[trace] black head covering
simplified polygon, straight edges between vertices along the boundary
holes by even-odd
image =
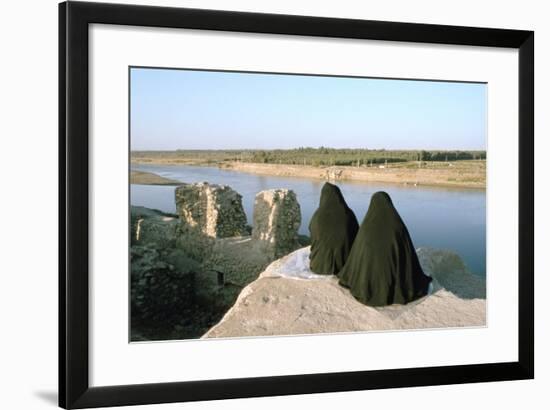
[[[376,192],[372,197],[368,211],[357,235],[346,263],[339,275],[341,285],[348,287],[355,298],[366,305],[375,306],[381,306],[393,304],[406,304],[427,294],[431,278],[424,274],[408,231],[387,193],[383,192]]]
[[[309,227],[311,240],[310,269],[314,272],[320,274],[337,274],[342,268],[348,256],[359,227],[357,220],[353,212],[347,205],[339,188],[333,184],[325,183],[321,191],[320,204],[312,217]]]

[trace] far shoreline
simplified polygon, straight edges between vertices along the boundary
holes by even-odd
[[[163,177],[155,173],[132,169],[130,172],[130,184],[143,185],[160,185],[177,186],[182,184],[182,182]]]
[[[388,183],[394,185],[471,189],[486,190],[486,173],[485,161],[476,160],[456,161],[445,163],[426,163],[409,162],[371,167],[337,166],[330,166],[320,167],[308,165],[270,164],[229,161],[219,162],[187,161],[152,158],[131,159],[131,165],[197,166],[225,169],[238,172],[278,177],[288,177],[307,178],[331,181],[344,181],[374,183]],[[147,177],[131,178],[131,183],[136,184],[161,185],[178,185],[184,183],[167,179],[150,172],[132,170],[132,177],[136,172],[153,175],[159,178]]]

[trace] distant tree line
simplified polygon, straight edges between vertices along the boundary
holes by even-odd
[[[252,151],[251,155],[243,156],[243,162],[266,163],[299,164],[307,165],[322,166],[338,165],[345,166],[359,166],[375,164],[415,161],[446,161],[469,160],[486,160],[486,151],[438,151],[416,150],[388,150],[350,149],[337,149],[322,147],[318,148],[302,148],[283,150],[262,150]]]
[[[307,147],[301,147],[294,149],[255,150],[186,150],[164,151],[132,151],[132,157],[136,159],[143,158],[159,158],[177,160],[196,160],[206,163],[220,163],[226,161],[235,161],[255,163],[305,165],[320,166],[365,166],[401,162],[419,161],[428,162],[433,161],[486,160],[486,151],[478,150],[396,150],[374,149],[339,149],[324,147],[315,148]]]

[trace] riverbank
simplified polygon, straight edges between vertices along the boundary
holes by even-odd
[[[328,180],[343,180],[363,182],[391,183],[417,186],[421,185],[428,186],[437,186],[484,189],[486,182],[485,161],[456,161],[451,163],[437,162],[428,163],[424,162],[420,165],[416,162],[399,163],[370,167],[335,166],[329,167],[317,167],[305,165],[263,164],[237,162],[225,163],[220,167],[242,172],[274,176],[318,178]]]
[[[371,166],[334,166],[326,167],[306,165],[268,164],[233,161],[226,161],[215,163],[196,160],[184,161],[168,158],[150,157],[132,158],[132,163],[137,164],[164,165],[186,165],[218,167],[235,171],[263,175],[286,177],[294,177],[311,178],[335,181],[340,180],[366,182],[387,183],[417,186],[433,186],[482,189],[486,189],[486,160],[474,160],[443,162],[419,162],[413,161]]]
[[[153,185],[181,185],[182,183],[178,181],[169,179],[153,173],[141,171],[131,170],[130,175],[130,184]]]

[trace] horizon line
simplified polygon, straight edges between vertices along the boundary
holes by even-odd
[[[313,149],[317,150],[321,149],[342,150],[352,150],[375,151],[482,151],[486,152],[488,149],[474,148],[461,149],[451,148],[373,148],[363,148],[341,147],[343,148],[328,147],[322,146],[324,147],[307,147],[285,148],[190,148],[188,149],[184,148],[162,149],[131,149],[130,152],[151,151],[161,152],[184,151],[276,151],[274,150],[284,151],[297,150],[301,148],[306,149]]]

